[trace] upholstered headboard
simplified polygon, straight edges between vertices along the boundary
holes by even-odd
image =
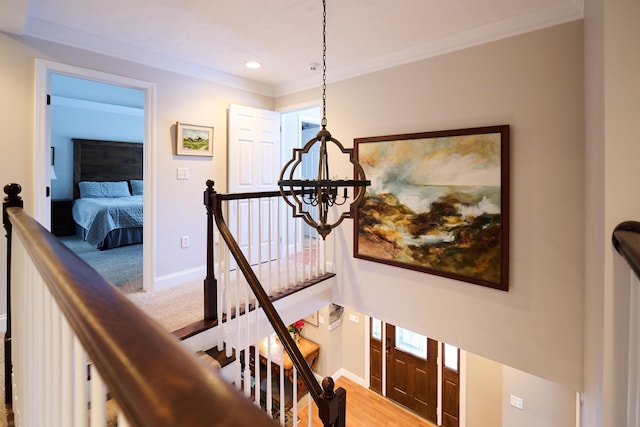
[[[74,158],[73,185],[74,199],[80,197],[78,183],[82,181],[120,181],[139,180],[143,179],[143,143],[141,143],[78,139],[74,138]]]

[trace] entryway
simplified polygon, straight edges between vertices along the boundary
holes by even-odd
[[[370,322],[370,388],[412,411],[431,422],[448,427],[459,427],[459,390],[460,374],[459,349],[451,345],[434,340],[406,329],[371,318]]]

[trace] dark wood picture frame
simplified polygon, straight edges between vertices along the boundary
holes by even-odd
[[[509,287],[509,161],[510,129],[508,125],[360,138],[354,139],[354,152],[371,183],[361,205],[356,209],[354,231],[354,257],[409,269],[507,291]]]

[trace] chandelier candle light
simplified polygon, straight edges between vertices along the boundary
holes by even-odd
[[[326,116],[326,0],[323,0],[323,74],[322,95],[323,113],[320,131],[301,148],[293,149],[293,157],[282,169],[278,183],[281,195],[292,208],[294,217],[302,217],[307,224],[316,229],[323,239],[346,218],[353,217],[353,210],[357,207],[364,197],[366,187],[372,183],[367,180],[363,169],[355,158],[353,149],[345,149],[339,141],[332,137],[330,132],[326,128],[327,121]],[[330,178],[328,158],[328,143],[333,143],[344,154],[349,155],[349,162],[354,165],[355,179],[334,180]],[[313,179],[300,179],[303,160],[303,156],[312,157],[319,142],[319,150],[317,156],[317,176]],[[329,221],[329,208],[346,204],[349,198],[349,188],[353,188],[353,200],[349,205],[349,209],[345,209],[331,224]]]

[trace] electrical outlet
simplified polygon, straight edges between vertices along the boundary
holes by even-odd
[[[189,246],[189,236],[182,236],[181,239],[181,248],[188,248]]]

